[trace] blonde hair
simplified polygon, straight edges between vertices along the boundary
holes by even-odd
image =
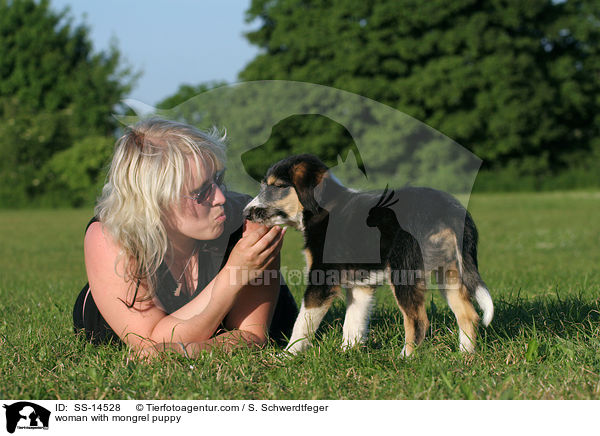
[[[205,178],[225,167],[224,136],[219,138],[215,129],[209,133],[203,132],[189,125],[157,118],[151,118],[131,126],[121,138],[117,140],[107,180],[95,210],[96,216],[113,238],[123,248],[116,264],[122,261],[125,280],[135,285],[135,294],[129,306],[135,304],[139,283],[144,283],[149,293],[145,299],[156,296],[156,272],[163,261],[169,247],[166,230],[163,220],[167,212],[176,205],[191,179],[190,173],[194,166],[200,176]]]

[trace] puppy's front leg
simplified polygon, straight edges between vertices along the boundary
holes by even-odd
[[[305,350],[309,345],[309,339],[316,331],[332,302],[335,295],[335,289],[328,287],[321,287],[309,285],[304,296],[300,311],[293,328],[292,335],[286,350],[292,354],[296,354]]]
[[[347,303],[346,314],[343,329],[343,339],[342,348],[345,350],[364,343],[367,339],[370,317],[374,300],[374,288],[370,287],[355,287],[347,290]]]

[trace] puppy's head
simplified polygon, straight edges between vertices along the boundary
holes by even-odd
[[[291,157],[282,160],[273,165],[268,171],[266,176],[262,183],[260,193],[244,208],[244,216],[249,220],[262,223],[268,226],[279,225],[289,225],[304,231],[304,212],[316,214],[320,208],[314,197],[314,189],[327,176],[328,168],[315,156],[305,154]]]

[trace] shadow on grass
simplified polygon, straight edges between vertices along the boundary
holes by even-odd
[[[557,295],[552,295],[530,299],[524,299],[518,295],[511,299],[498,299],[495,303],[495,315],[492,323],[493,331],[500,336],[511,338],[517,337],[524,331],[534,330],[540,333],[562,336],[583,332],[591,333],[594,325],[600,321],[600,300],[587,297],[571,295],[564,297]]]
[[[507,339],[514,339],[533,331],[545,335],[553,335],[564,337],[579,334],[585,337],[592,334],[600,323],[600,299],[574,295],[562,297],[558,294],[532,298],[524,298],[517,294],[494,299],[495,312],[493,320],[489,327],[485,329],[488,338]],[[404,336],[403,318],[397,306],[388,305],[376,307],[370,323],[370,329],[381,333],[389,339],[402,341]],[[430,301],[426,305],[432,331],[457,331],[456,318],[445,303],[440,307]],[[332,329],[336,329],[336,334],[341,335],[346,307],[342,301],[337,301],[326,315],[316,335],[318,341]],[[480,328],[482,334],[484,329]]]

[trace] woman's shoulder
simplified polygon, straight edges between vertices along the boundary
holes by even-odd
[[[85,229],[85,232],[87,232],[87,231],[92,224],[100,222],[99,221],[99,219],[95,216],[91,218],[87,225]]]
[[[88,253],[92,252],[95,253],[102,253],[110,255],[117,255],[120,251],[120,246],[110,235],[105,229],[102,223],[97,220],[91,220],[86,229],[84,240],[84,250]]]

